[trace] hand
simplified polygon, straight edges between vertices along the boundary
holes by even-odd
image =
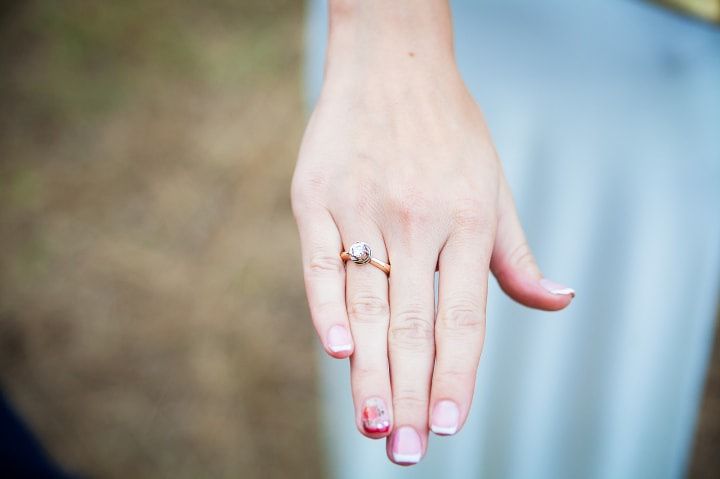
[[[326,350],[335,358],[351,358],[352,387],[358,430],[372,438],[388,436],[388,457],[399,464],[417,463],[426,450],[428,429],[442,435],[455,433],[465,422],[471,403],[484,334],[488,274],[491,269],[505,292],[523,305],[554,311],[569,305],[574,291],[543,279],[526,242],[509,189],[479,108],[468,92],[453,61],[451,41],[436,40],[450,26],[445,2],[434,3],[436,11],[426,12],[418,22],[429,27],[436,41],[408,41],[402,28],[383,28],[383,21],[391,21],[400,2],[389,2],[377,23],[368,21],[368,10],[350,15],[343,9],[340,22],[333,27],[323,92],[305,133],[292,186],[293,207],[301,235],[305,279],[312,319]],[[359,240],[373,247],[373,256],[392,265],[389,277],[369,264],[343,263],[338,254]],[[434,272],[439,269],[439,295],[436,315],[434,299]]]

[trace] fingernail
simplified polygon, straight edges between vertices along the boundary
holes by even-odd
[[[460,414],[458,406],[453,401],[447,400],[443,400],[438,402],[437,402],[433,409],[431,420],[431,429],[435,434],[444,435],[451,435],[456,433],[459,425],[459,418]]]
[[[396,463],[405,464],[414,464],[420,461],[422,453],[422,446],[420,437],[413,427],[405,426],[396,430],[393,436],[393,440],[392,451],[393,459]]]
[[[390,417],[385,402],[379,398],[368,398],[365,402],[362,412],[362,422],[364,430],[370,433],[386,433],[390,428]]]
[[[350,351],[352,350],[352,339],[350,333],[344,326],[334,325],[329,330],[327,334],[327,342],[330,350],[335,353]]]
[[[571,295],[573,298],[575,295],[575,291],[571,288],[555,282],[546,278],[540,279],[540,285],[545,289],[552,294],[559,295]]]

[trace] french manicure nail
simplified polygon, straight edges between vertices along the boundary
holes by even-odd
[[[571,288],[555,282],[546,278],[542,278],[539,283],[542,287],[552,294],[559,295],[571,295],[573,298],[575,295],[575,291]]]
[[[384,401],[380,398],[370,398],[365,401],[362,413],[362,424],[366,432],[373,433],[384,433],[390,430],[390,419],[388,411]]]
[[[403,426],[395,431],[393,438],[392,451],[393,459],[396,463],[403,464],[414,464],[420,461],[422,453],[422,446],[420,438],[414,428],[407,426]]]
[[[350,333],[344,326],[338,325],[334,325],[329,330],[327,334],[327,339],[328,347],[332,352],[337,353],[351,351],[352,349],[352,339]]]
[[[441,400],[434,406],[431,418],[431,429],[435,434],[444,435],[451,435],[456,433],[459,426],[459,417],[460,415],[458,406],[453,401],[447,400]]]

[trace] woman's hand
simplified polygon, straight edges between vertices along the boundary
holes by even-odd
[[[325,80],[321,97],[307,128],[293,181],[292,201],[301,236],[306,287],[313,321],[327,352],[337,358],[351,357],[352,386],[358,429],[369,437],[388,437],[388,456],[398,464],[417,463],[426,450],[428,429],[443,435],[456,433],[469,412],[484,335],[488,272],[492,270],[504,291],[525,306],[555,311],[569,305],[574,293],[568,288],[543,280],[527,245],[510,192],[479,108],[462,82],[453,60],[449,11],[443,0],[418,3],[369,1],[331,4],[331,32]],[[339,253],[358,241],[369,243],[376,258],[391,264],[390,276],[368,264],[342,263]],[[439,269],[439,298],[436,311],[434,296],[434,272]]]

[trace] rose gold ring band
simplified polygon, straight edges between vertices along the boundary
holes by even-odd
[[[390,265],[373,257],[370,257],[369,260],[363,263],[355,263],[360,264],[369,263],[382,271],[389,276],[390,272]],[[353,260],[349,252],[343,251],[340,255],[341,259],[346,262],[349,261],[353,261]]]

